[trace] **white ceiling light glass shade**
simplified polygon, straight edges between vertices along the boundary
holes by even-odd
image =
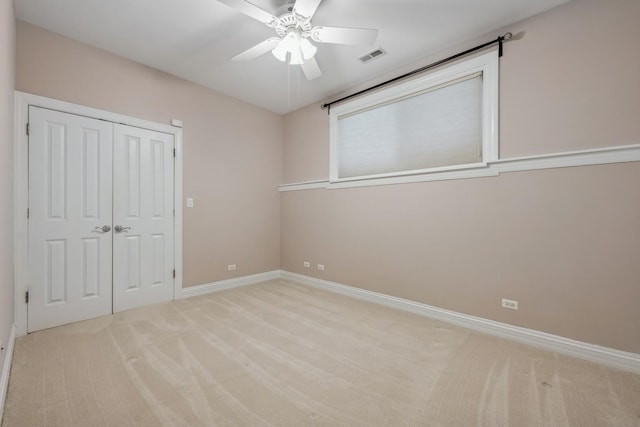
[[[289,30],[285,37],[284,37],[282,41],[285,45],[289,52],[291,52],[299,47],[300,39],[299,32],[295,30]]]
[[[303,56],[301,51],[299,47],[297,47],[291,51],[290,61],[290,65],[299,65],[303,64]]]
[[[276,47],[272,50],[272,54],[279,60],[283,62],[285,62],[287,58],[288,49],[284,42],[284,40],[280,40],[280,41]]]
[[[299,43],[300,49],[305,60],[309,60],[309,59],[313,58],[317,51],[317,48],[307,39],[306,38],[302,38]]]

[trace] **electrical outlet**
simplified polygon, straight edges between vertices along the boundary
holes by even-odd
[[[502,301],[502,307],[505,308],[516,310],[518,310],[518,301],[506,299],[503,298]]]
[[[187,198],[187,207],[191,208],[192,207],[194,206],[194,199],[192,198]]]
[[[305,268],[309,268],[310,266],[310,262],[306,261],[305,260],[303,264]]]
[[[317,264],[317,269],[322,271],[325,270],[325,266],[322,264]]]
[[[236,270],[237,266],[236,268],[236,264],[235,264],[228,265],[228,271],[232,271]]]

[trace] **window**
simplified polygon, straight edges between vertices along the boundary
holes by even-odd
[[[498,52],[489,52],[412,80],[369,94],[333,108],[331,112],[331,170],[330,177],[332,182],[421,174],[485,166],[488,161],[497,159],[498,147],[497,128],[498,96]]]

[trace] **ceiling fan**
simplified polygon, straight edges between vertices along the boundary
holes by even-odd
[[[292,8],[288,8],[286,12],[278,17],[245,0],[217,0],[262,23],[275,30],[277,37],[272,37],[238,54],[230,59],[237,61],[251,60],[271,51],[278,60],[285,62],[289,57],[289,65],[300,65],[305,76],[309,81],[319,77],[323,74],[314,58],[317,48],[311,42],[353,45],[370,45],[374,43],[377,37],[378,30],[374,29],[347,28],[343,27],[312,26],[311,20],[322,0],[297,0]]]

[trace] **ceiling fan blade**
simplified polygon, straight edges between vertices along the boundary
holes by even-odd
[[[317,9],[319,5],[322,0],[297,0],[292,11],[296,14],[301,16],[305,18],[311,19]]]
[[[322,73],[319,67],[315,58],[310,58],[309,60],[305,60],[301,66],[303,72],[307,80],[313,80],[320,77]]]
[[[243,0],[217,0],[220,2],[238,11],[271,27],[275,27],[279,21],[277,17],[247,1]]]
[[[364,29],[354,28],[334,27],[318,26],[311,29],[311,37],[315,42],[355,45],[371,45],[375,43],[378,32],[376,29]]]
[[[245,61],[249,60],[254,59],[272,50],[277,46],[280,41],[279,37],[272,37],[238,54],[231,58],[232,61]]]

